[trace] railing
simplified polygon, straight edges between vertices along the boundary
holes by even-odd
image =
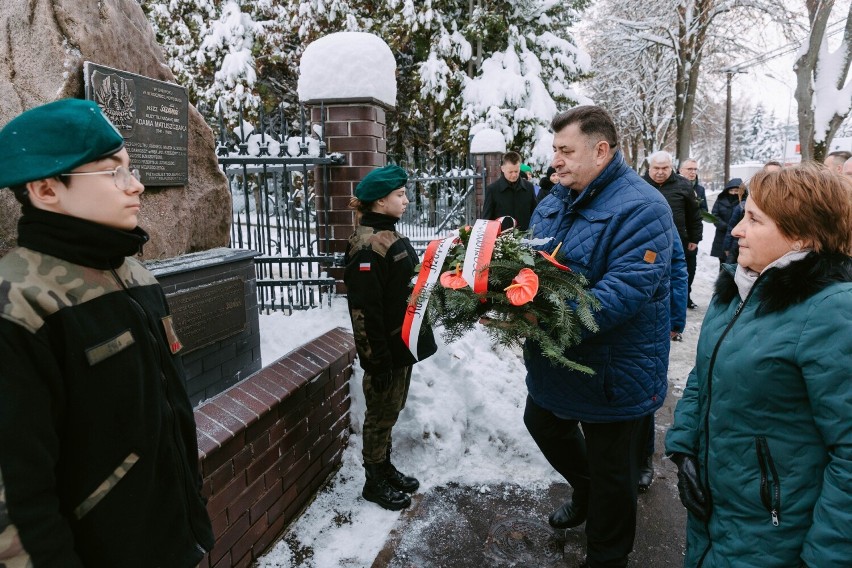
[[[484,188],[486,172],[484,168],[478,172],[464,160],[446,158],[427,165],[421,164],[410,167],[403,161],[398,164],[409,172],[409,180],[407,186],[410,203],[398,226],[399,231],[408,237],[417,251],[422,253],[431,240],[444,236],[464,225],[473,223],[478,216],[479,210],[476,200],[476,186],[478,180]]]
[[[289,311],[319,306],[325,297],[329,300],[336,281],[326,273],[326,268],[337,261],[336,256],[321,254],[317,234],[329,235],[328,227],[320,227],[316,210],[328,212],[327,191],[327,167],[345,162],[343,154],[327,154],[323,137],[325,118],[324,107],[320,112],[319,133],[309,131],[304,108],[300,109],[299,122],[300,128],[293,134],[281,108],[272,119],[260,111],[257,128],[245,121],[240,108],[238,126],[228,130],[220,111],[220,130],[217,151],[219,163],[227,177],[232,196],[233,216],[231,231],[231,248],[256,250],[262,254],[255,259],[259,305],[261,309]],[[320,196],[314,196],[314,187],[320,187]]]

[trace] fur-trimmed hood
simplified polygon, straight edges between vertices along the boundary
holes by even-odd
[[[832,284],[838,282],[852,282],[852,257],[840,254],[811,253],[804,258],[781,268],[772,268],[759,278],[755,285],[760,287],[754,291],[760,304],[758,313],[769,313],[783,310],[791,306],[802,302]],[[738,289],[734,280],[735,265],[724,265],[715,284],[715,302],[728,303],[738,295]]]

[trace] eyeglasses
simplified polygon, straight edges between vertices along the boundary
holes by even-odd
[[[131,188],[131,178],[137,181],[141,181],[141,173],[137,168],[129,169],[123,166],[119,166],[113,170],[108,170],[89,172],[72,172],[61,175],[68,176],[105,175],[108,174],[113,176],[114,183],[119,190],[125,191]]]
[[[683,168],[685,172],[686,171],[698,171],[698,168],[696,167],[692,167],[694,168]]]

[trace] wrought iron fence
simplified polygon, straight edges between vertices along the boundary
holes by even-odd
[[[289,311],[319,306],[325,298],[329,302],[336,280],[327,274],[327,268],[337,261],[337,256],[320,252],[329,250],[329,246],[320,246],[317,235],[330,235],[327,226],[321,227],[321,218],[328,220],[327,186],[329,165],[344,164],[345,156],[338,153],[328,155],[323,137],[325,122],[325,108],[320,109],[321,122],[318,129],[310,131],[304,107],[299,112],[299,129],[291,131],[282,108],[270,117],[260,111],[256,127],[245,120],[240,108],[238,125],[230,128],[225,124],[220,108],[217,152],[219,163],[227,177],[232,196],[233,214],[230,247],[260,252],[255,261],[259,305],[261,309]],[[318,197],[313,194],[318,185],[322,190]],[[327,214],[318,217],[317,208]]]
[[[479,180],[484,186],[486,178],[486,170],[477,171],[465,158],[453,156],[443,156],[431,162],[420,162],[409,165],[405,160],[400,160],[396,163],[408,171],[409,177],[407,186],[410,203],[398,226],[400,232],[408,237],[417,251],[422,253],[431,240],[447,235],[453,230],[475,221],[480,213],[476,200],[476,184]]]

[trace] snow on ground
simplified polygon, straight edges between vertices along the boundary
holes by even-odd
[[[543,488],[562,480],[545,461],[524,427],[522,417],[526,395],[524,365],[518,353],[493,346],[484,330],[478,329],[450,346],[439,341],[439,352],[414,367],[409,397],[394,431],[394,462],[401,471],[419,478],[422,492],[452,482],[486,491],[489,484],[508,482]],[[350,385],[352,425],[353,432],[339,472],[282,539],[256,564],[260,568],[321,568],[370,566],[401,513],[386,511],[360,497],[363,480],[360,434],[365,402],[361,390],[362,370],[356,366]],[[260,316],[264,366],[309,340],[339,326],[351,329],[345,299],[336,297],[330,306],[286,316],[279,313]],[[693,286],[693,299],[700,307],[689,312],[683,343],[673,343],[669,371],[670,387],[679,398],[692,365],[697,337],[718,269],[718,260],[709,256],[715,228],[706,222],[704,236],[699,246],[698,268]]]

